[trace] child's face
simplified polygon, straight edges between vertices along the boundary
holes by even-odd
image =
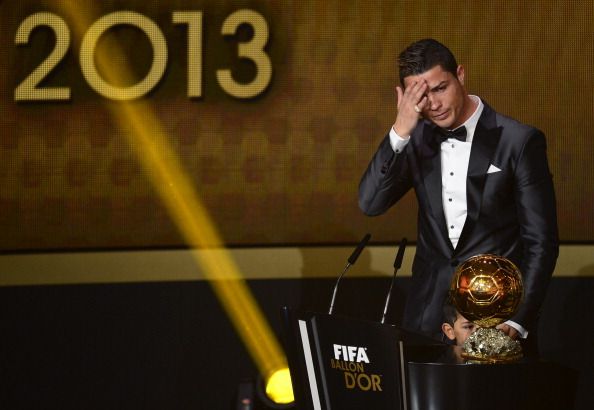
[[[453,327],[447,323],[444,327],[444,332],[450,340],[455,340],[457,346],[461,346],[470,335],[475,331],[477,327],[474,323],[469,321],[461,315],[458,312]]]

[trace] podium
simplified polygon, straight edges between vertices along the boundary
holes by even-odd
[[[461,363],[455,347],[388,325],[335,315],[294,311],[284,306],[282,313],[284,338],[297,408],[301,410],[348,410],[352,409],[397,410],[442,410],[511,409],[568,410],[573,407],[577,376],[573,370],[553,363],[527,360],[511,364],[486,365]]]
[[[286,307],[282,309],[285,342],[295,398],[299,409],[341,409],[405,410],[407,398],[406,376],[407,370],[403,356],[405,345],[423,346],[428,349],[432,346],[442,348],[446,346],[429,338],[407,332],[392,326],[335,315],[303,312],[296,312]]]

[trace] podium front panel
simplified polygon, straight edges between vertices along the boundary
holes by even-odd
[[[318,314],[307,320],[299,320],[299,326],[312,401],[314,409],[335,409],[344,410],[370,408],[378,410],[393,410],[402,408],[401,385],[399,366],[399,348],[395,330],[392,326],[335,316]]]

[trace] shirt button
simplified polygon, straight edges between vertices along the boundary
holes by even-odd
[[[454,148],[455,148],[455,144],[452,144],[451,147]]]
[[[450,198],[448,200],[449,202],[453,202],[451,201],[454,199]]]
[[[450,175],[453,176],[455,174],[452,172],[450,172]]]
[[[450,229],[454,229],[454,225],[452,225],[451,224]]]

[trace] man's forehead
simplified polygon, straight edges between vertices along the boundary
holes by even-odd
[[[404,78],[404,83],[405,87],[413,83],[413,82],[423,80],[427,82],[430,88],[439,85],[441,82],[451,80],[454,75],[448,71],[444,70],[439,64],[426,71],[422,73],[408,76]]]

